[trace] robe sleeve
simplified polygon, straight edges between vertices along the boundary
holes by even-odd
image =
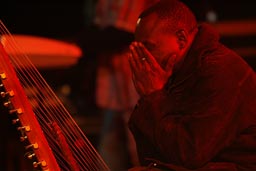
[[[189,91],[183,88],[175,87],[181,91],[181,101],[178,105],[174,104],[176,100],[164,90],[153,93],[141,99],[131,117],[131,126],[145,136],[157,149],[164,157],[168,163],[179,165],[191,169],[199,168],[214,158],[215,155],[232,143],[239,132],[239,102],[240,88],[244,81],[250,76],[251,70],[240,70],[236,68],[237,63],[227,62],[221,62],[215,59],[206,61],[200,70],[197,78],[192,87]],[[166,109],[168,105],[171,106],[168,111]]]

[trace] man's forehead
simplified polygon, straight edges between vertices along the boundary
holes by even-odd
[[[144,36],[142,35],[146,36],[146,35],[154,32],[157,31],[157,30],[160,26],[160,21],[157,16],[157,14],[153,13],[147,16],[142,17],[144,18],[139,18],[137,21],[136,31],[135,32],[135,36]]]
[[[145,16],[143,16],[143,17],[138,19],[137,24],[138,24],[145,23],[143,24],[147,23],[151,23],[152,22],[153,23],[159,21],[158,15],[155,13],[151,13]]]

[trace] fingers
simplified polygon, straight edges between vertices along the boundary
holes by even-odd
[[[170,57],[169,58],[166,65],[165,70],[169,76],[170,75],[172,74],[172,73],[176,58],[178,57],[176,56],[178,55],[174,54]]]
[[[152,70],[149,63],[148,63],[146,58],[143,54],[143,52],[141,48],[139,46],[137,42],[135,42],[131,44],[130,47],[129,61],[132,73],[132,76],[135,87],[138,93],[141,94],[141,93],[144,89],[144,85],[141,85],[142,80],[145,80],[145,77],[153,71],[150,70]]]
[[[130,45],[130,63],[133,67],[133,69],[149,69],[150,66],[147,60],[147,57],[143,51],[143,49],[141,49],[140,44],[142,43],[134,42]]]
[[[145,55],[145,57],[148,63],[149,62],[152,66],[156,63],[157,63],[154,57],[143,44],[139,42],[138,45],[138,50],[139,48],[141,53],[144,57]]]
[[[130,49],[133,57],[134,57],[134,61],[137,65],[137,67],[142,67],[149,69],[150,66],[151,70],[157,70],[161,67],[160,66],[153,55],[151,53],[141,42],[134,42],[130,45]],[[146,65],[145,63],[146,61]],[[143,66],[142,65],[143,63]]]
[[[131,54],[130,55],[130,59],[132,63],[134,66],[135,67],[137,68],[138,67],[141,65],[139,59],[140,58],[138,53],[136,49],[136,44],[134,43],[133,42],[130,46],[130,50]]]
[[[135,71],[137,67],[135,66],[137,66],[133,58],[132,54],[129,54],[129,62],[131,69],[131,70],[133,73],[134,75],[134,69]]]

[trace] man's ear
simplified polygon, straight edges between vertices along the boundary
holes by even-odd
[[[178,30],[176,33],[177,39],[179,46],[179,47],[181,50],[187,46],[188,40],[188,35],[186,31],[182,29]]]

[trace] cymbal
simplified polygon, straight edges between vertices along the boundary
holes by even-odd
[[[0,40],[8,55],[17,55],[25,54],[37,68],[41,68],[45,69],[52,68],[61,68],[71,66],[77,63],[78,59],[82,56],[82,50],[77,45],[67,42],[49,38],[36,36],[15,34],[13,35],[2,35]],[[17,46],[19,49],[13,47],[15,42],[15,47]]]

